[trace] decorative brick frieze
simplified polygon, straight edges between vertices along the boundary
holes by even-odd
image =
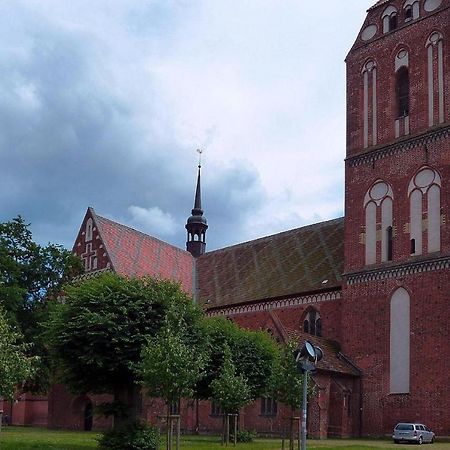
[[[113,273],[113,270],[110,268],[104,268],[102,269],[101,269],[85,273],[73,278],[72,282],[83,281],[89,279],[94,278],[104,273],[108,272]]]
[[[254,312],[266,311],[278,309],[283,309],[297,307],[301,305],[310,304],[328,301],[332,301],[341,299],[341,290],[337,290],[329,292],[303,296],[274,300],[253,304],[248,304],[219,308],[221,309],[207,310],[206,312],[208,316],[234,315],[243,314]]]
[[[419,273],[450,269],[450,257],[442,258],[429,261],[416,262],[388,268],[381,268],[373,270],[350,274],[346,274],[347,284],[352,285],[362,283],[390,279],[417,274]]]
[[[409,139],[390,145],[384,146],[377,150],[372,150],[363,154],[352,156],[347,159],[350,167],[355,167],[366,164],[371,164],[386,157],[393,156],[414,149],[427,146],[440,141],[448,139],[450,135],[450,128],[448,125],[447,127],[438,129],[423,135]]]

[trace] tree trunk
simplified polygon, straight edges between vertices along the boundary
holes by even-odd
[[[142,402],[141,387],[135,384],[131,384],[117,389],[114,392],[114,401],[123,403],[127,408],[125,417],[118,415],[114,415],[114,427],[115,429],[129,425],[139,420],[142,409]]]

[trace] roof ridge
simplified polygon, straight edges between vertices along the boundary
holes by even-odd
[[[290,234],[294,234],[300,230],[306,230],[312,228],[321,228],[327,225],[344,221],[344,217],[340,217],[338,218],[332,219],[321,222],[305,225],[301,227],[283,231],[270,235],[243,242],[207,252],[203,255],[199,257],[201,258],[206,255],[210,255],[216,253],[227,251],[231,249],[242,247],[258,242],[262,242],[265,240],[270,240],[276,237],[280,237],[284,235]]]
[[[126,228],[147,238],[161,243],[171,247],[183,253],[190,254],[190,253],[183,249],[175,245],[153,236],[136,229],[132,227],[108,218],[103,216],[97,215],[96,213],[96,217],[102,220],[108,221],[112,224],[120,226]]]

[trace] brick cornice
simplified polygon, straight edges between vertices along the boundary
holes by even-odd
[[[279,309],[293,308],[302,305],[322,302],[327,301],[332,301],[341,299],[341,289],[337,290],[289,298],[265,301],[257,303],[231,306],[217,309],[211,309],[206,311],[207,316],[235,315]]]
[[[394,267],[384,268],[379,268],[371,270],[367,270],[362,272],[349,273],[344,276],[347,281],[347,285],[352,285],[369,282],[401,277],[405,276],[414,275],[418,273],[435,271],[447,269],[450,269],[450,256],[430,260],[420,261],[403,264]]]
[[[384,146],[377,149],[370,149],[369,151],[345,158],[351,168],[367,164],[371,164],[386,157],[393,156],[402,153],[443,140],[450,138],[450,126],[446,126],[431,131],[421,135],[408,138],[396,143]]]

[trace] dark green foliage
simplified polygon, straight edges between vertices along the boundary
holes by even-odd
[[[158,333],[168,309],[172,304],[185,311],[187,327],[197,319],[198,311],[192,304],[191,299],[181,291],[179,285],[168,281],[160,281],[149,278],[132,279],[109,273],[66,287],[64,302],[56,304],[47,325],[46,336],[61,379],[75,392],[111,393],[135,382],[137,365],[140,361],[141,351],[147,340]]]
[[[141,422],[137,422],[124,428],[107,432],[99,439],[99,450],[159,450],[159,434],[156,428]]]
[[[253,400],[265,394],[268,390],[274,364],[277,358],[278,348],[275,341],[265,332],[251,331],[240,328],[231,321],[224,318],[214,318],[205,320],[205,331],[209,347],[209,360],[205,368],[206,376],[199,382],[197,391],[200,398],[212,398],[211,382],[218,377],[223,365],[225,346],[229,348],[232,360],[236,369],[236,375],[242,375],[245,379],[249,389],[249,399]]]
[[[27,388],[36,391],[46,389],[48,380],[48,368],[46,351],[42,342],[40,324],[47,316],[47,299],[57,296],[63,283],[82,272],[81,261],[68,251],[57,245],[49,244],[44,247],[35,243],[32,238],[32,234],[24,220],[20,216],[9,222],[0,223],[0,304],[4,309],[11,323],[15,325],[24,336],[26,342],[33,345],[29,347],[29,354],[40,357],[41,364],[32,380],[28,380]]]
[[[241,430],[237,432],[237,442],[244,443],[251,443],[256,437],[257,436],[255,432],[253,432],[245,430]],[[233,436],[231,436],[231,440],[233,440]]]

